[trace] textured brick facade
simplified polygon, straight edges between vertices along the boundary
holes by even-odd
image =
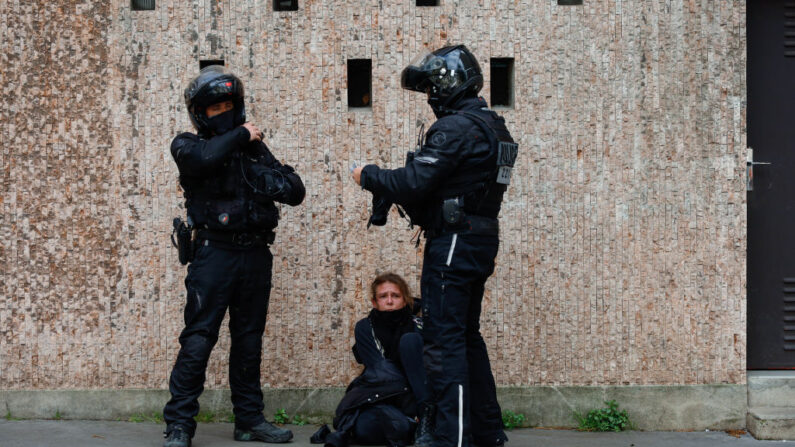
[[[0,389],[163,388],[177,352],[184,297],[183,271],[168,240],[171,218],[185,212],[168,143],[177,132],[191,129],[180,94],[202,59],[221,59],[246,82],[249,117],[264,129],[275,155],[298,169],[307,186],[307,200],[298,208],[283,207],[274,254],[274,286],[265,338],[263,384],[274,387],[342,386],[358,371],[350,351],[353,325],[367,310],[366,288],[375,271],[395,270],[418,289],[422,253],[410,242],[413,235],[394,213],[386,227],[365,229],[370,196],[350,182],[347,169],[353,161],[397,167],[413,144],[420,124],[434,121],[422,95],[399,89],[399,72],[418,52],[448,43],[466,43],[486,71],[485,97],[489,99],[489,57],[515,57],[515,108],[502,111],[522,150],[502,214],[502,242],[496,272],[487,284],[482,325],[499,385],[681,384],[745,383],[745,288],[745,2],[696,0],[585,0],[584,6],[558,6],[555,0],[441,0],[439,7],[416,7],[412,0],[300,0],[297,12],[273,12],[270,0],[156,0],[156,11],[131,11],[129,0],[0,1],[2,106],[0,124]],[[373,108],[351,111],[347,107],[346,59],[373,59]],[[224,329],[209,365],[208,388],[226,387],[228,332]]]

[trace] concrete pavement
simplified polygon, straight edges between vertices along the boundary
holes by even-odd
[[[162,445],[163,424],[123,422],[71,420],[0,420],[0,447],[158,447]],[[565,447],[698,447],[795,446],[795,441],[759,441],[746,434],[736,438],[724,432],[646,432],[634,431],[619,433],[587,433],[570,430],[520,429],[507,432],[510,440],[506,447],[560,446]],[[239,447],[243,445],[266,445],[262,443],[242,444],[232,440],[233,425],[226,423],[201,423],[193,442],[193,447]],[[318,427],[313,425],[290,427],[295,436],[289,447],[310,447],[309,438]]]

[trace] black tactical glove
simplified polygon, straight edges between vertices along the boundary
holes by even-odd
[[[372,201],[372,212],[368,222],[368,229],[371,225],[384,226],[387,221],[389,211],[392,205],[393,204],[381,196],[379,196],[374,194]]]
[[[252,174],[251,185],[254,189],[255,193],[267,196],[268,197],[274,197],[282,193],[285,187],[285,174],[279,170],[274,169],[258,165],[254,165],[249,169]]]

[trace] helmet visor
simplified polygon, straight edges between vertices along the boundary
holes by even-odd
[[[408,66],[401,72],[401,88],[408,90],[421,92],[425,92],[425,88],[429,85],[427,74],[413,66]]]
[[[410,64],[404,69],[401,75],[401,84],[402,88],[415,91],[424,92],[430,84],[430,79],[434,74],[438,73],[441,68],[445,66],[444,59],[437,56],[430,52],[426,52],[414,58]]]
[[[409,64],[409,67],[413,67],[420,68],[424,67],[434,56],[433,52],[427,51],[414,57]]]
[[[197,93],[194,103],[199,107],[204,108],[212,104],[225,101],[233,101],[241,99],[243,94],[242,86],[237,79],[228,76],[225,76],[212,80],[203,86]]]

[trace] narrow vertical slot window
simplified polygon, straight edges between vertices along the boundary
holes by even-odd
[[[273,0],[273,7],[274,11],[298,11],[298,0]]]
[[[224,60],[200,60],[199,63],[200,66],[200,70],[208,66],[214,65],[218,65],[222,66],[226,65]]]
[[[491,105],[512,108],[514,104],[514,58],[491,58],[490,65],[491,91]]]
[[[348,86],[348,108],[371,108],[372,104],[372,63],[371,59],[349,59],[347,62]]]
[[[416,6],[422,7],[435,6],[439,6],[439,0],[416,0]]]
[[[155,0],[131,0],[131,9],[135,11],[155,10]]]

